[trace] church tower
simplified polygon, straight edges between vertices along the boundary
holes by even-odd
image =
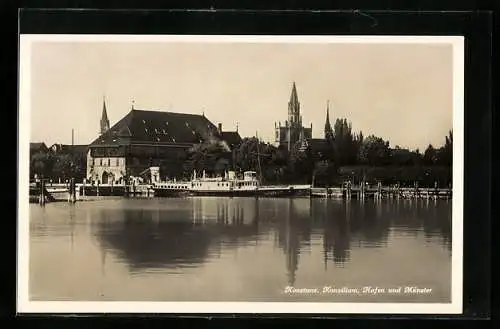
[[[294,81],[293,83],[292,90],[290,98],[288,105],[288,120],[290,124],[290,126],[298,126],[301,120],[300,115],[300,103],[299,103],[297,94],[296,85]]]
[[[100,122],[100,133],[101,135],[105,133],[110,127],[110,126],[107,114],[106,105],[104,97],[103,98],[103,105],[102,116]]]
[[[324,138],[332,140],[333,138],[333,130],[330,123],[329,116],[329,101],[327,101],[327,109],[325,127],[324,134]]]

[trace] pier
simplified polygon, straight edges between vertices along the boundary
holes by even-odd
[[[337,187],[311,188],[311,197],[315,197],[347,199],[385,199],[397,198],[410,199],[450,199],[452,196],[452,190],[449,188],[423,188],[415,187],[411,188],[405,187],[383,187],[380,184],[374,187],[367,187],[362,184],[357,186]]]

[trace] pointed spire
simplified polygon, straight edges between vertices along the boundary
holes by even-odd
[[[107,110],[106,105],[105,96],[103,96],[103,105],[102,114],[100,122],[100,133],[103,134],[108,130],[110,126],[109,121],[107,114]]]
[[[103,97],[103,107],[101,120],[105,120],[104,121],[108,120],[107,113],[106,102],[104,94]]]
[[[292,90],[290,98],[290,103],[295,104],[296,104],[298,103],[298,99],[296,87],[295,80],[293,83]]]
[[[333,131],[332,127],[330,123],[329,114],[329,99],[327,102],[326,118],[325,127],[324,135],[325,133],[325,139],[329,139],[333,138]]]
[[[290,124],[294,126],[299,124],[300,116],[300,104],[298,98],[296,86],[295,82],[294,80],[293,84],[289,102],[288,105],[288,120]]]

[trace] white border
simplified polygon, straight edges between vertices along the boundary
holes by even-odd
[[[19,166],[18,183],[18,242],[17,309],[19,313],[203,313],[300,313],[333,314],[337,313],[354,314],[368,313],[391,314],[462,314],[463,248],[463,187],[464,99],[464,38],[460,36],[435,36],[431,37],[417,36],[250,36],[164,35],[160,36],[146,35],[20,35],[19,76],[19,111],[18,162]],[[448,304],[424,303],[314,303],[214,302],[50,302],[30,301],[28,292],[29,272],[29,234],[29,183],[30,102],[31,44],[36,41],[53,42],[188,42],[196,43],[205,42],[230,43],[308,43],[419,44],[450,44],[453,48],[453,189],[452,214],[452,302]]]

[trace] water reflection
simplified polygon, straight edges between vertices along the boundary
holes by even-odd
[[[324,267],[329,261],[340,267],[350,260],[351,244],[364,248],[378,248],[387,247],[390,230],[405,232],[414,237],[423,231],[428,240],[438,236],[442,239],[442,244],[451,250],[451,212],[448,208],[411,202],[366,202],[362,203],[328,200],[287,199],[277,200],[247,198],[194,198],[180,208],[166,209],[159,207],[155,209],[103,208],[92,212],[93,232],[104,250],[112,250],[135,271],[150,268],[177,268],[199,266],[213,257],[219,257],[228,248],[242,248],[249,245],[256,245],[272,231],[275,242],[284,253],[289,285],[294,284],[301,253],[310,251],[312,232],[316,239],[321,238]],[[74,211],[70,211],[70,231],[74,226]]]
[[[125,265],[129,274],[136,277],[154,272],[166,275],[190,273],[196,277],[204,267],[220,264],[244,266],[260,259],[269,259],[265,268],[250,270],[250,275],[263,275],[267,277],[279,277],[280,286],[299,284],[301,273],[308,273],[302,284],[324,285],[325,277],[331,277],[330,271],[335,268],[337,278],[340,270],[348,271],[341,275],[349,277],[349,268],[363,261],[352,256],[356,250],[364,250],[365,255],[379,257],[378,251],[393,248],[396,240],[405,241],[404,246],[415,245],[417,249],[410,252],[432,257],[422,247],[428,246],[444,248],[451,254],[451,205],[442,201],[409,200],[353,201],[317,199],[207,198],[131,200],[121,200],[110,202],[69,204],[49,204],[44,207],[34,206],[30,208],[31,214],[30,228],[32,241],[43,241],[50,244],[50,238],[58,237],[67,239],[72,253],[79,251],[78,239],[90,239],[97,245],[101,277],[109,277],[108,269],[111,263]],[[246,255],[238,262],[232,258],[236,253]],[[441,255],[434,261],[440,263]],[[443,268],[450,269],[444,263]],[[405,277],[401,280],[412,280]]]

